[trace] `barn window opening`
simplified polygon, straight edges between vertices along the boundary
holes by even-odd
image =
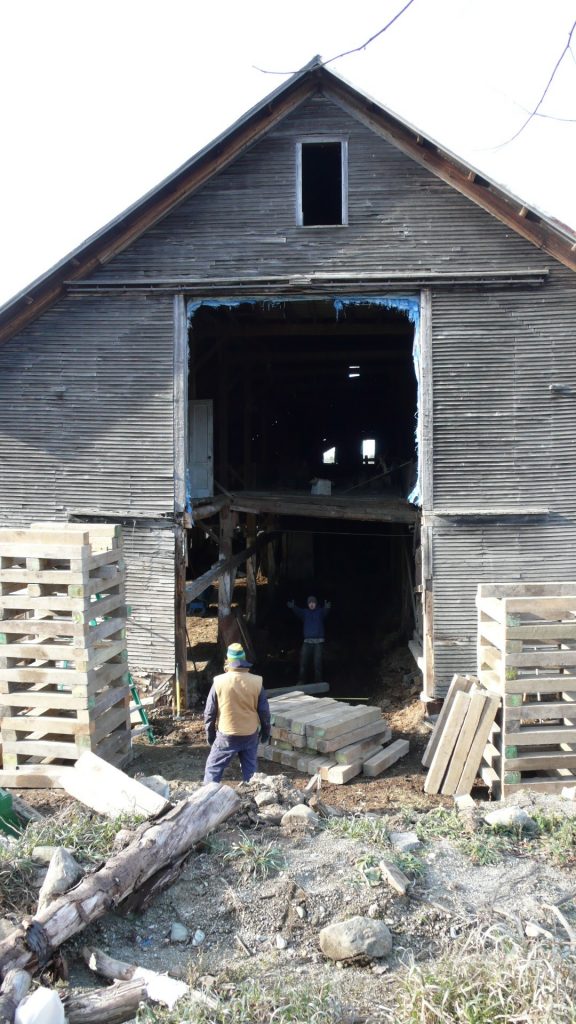
[[[336,464],[336,447],[331,447],[323,452],[323,456],[322,460],[323,464]]]
[[[362,460],[364,464],[374,464],[375,460],[376,444],[375,439],[364,439],[362,442]]]
[[[298,153],[299,173],[299,186],[298,223],[305,226],[319,226],[342,225],[346,223],[345,197],[346,187],[346,144],[341,141],[311,141],[299,143]]]

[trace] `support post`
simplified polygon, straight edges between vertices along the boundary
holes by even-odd
[[[235,576],[235,568],[230,567],[219,577],[218,588],[218,607],[219,625],[222,620],[231,613],[232,595]],[[223,561],[231,558],[232,554],[233,515],[228,507],[221,509],[219,520],[220,524],[219,531],[220,540],[219,559]]]
[[[257,552],[246,561],[246,605],[245,609],[246,621],[250,624],[255,624],[257,617]],[[249,549],[256,542],[256,517],[253,515],[247,515],[247,527],[246,545]]]
[[[187,534],[184,528],[176,525],[175,530],[175,661],[176,711],[177,715],[188,707],[187,642],[186,619],[186,575],[187,553]]]

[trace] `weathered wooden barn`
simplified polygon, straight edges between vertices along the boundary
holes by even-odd
[[[442,695],[453,673],[475,670],[475,590],[480,582],[576,579],[576,469],[572,452],[576,427],[576,236],[480,175],[426,136],[351,87],[315,59],[200,153],[0,310],[0,525],[25,525],[37,519],[101,520],[124,523],[132,617],[129,641],[132,664],[153,670],[185,673],[185,586],[188,540],[201,522],[218,539],[225,566],[231,565],[235,522],[248,542],[263,528],[285,535],[284,554],[297,576],[298,560],[312,557],[304,537],[320,524],[356,537],[356,578],[377,576],[391,593],[415,593],[415,628],[425,697]],[[310,479],[331,479],[332,494],[310,494]],[[214,577],[192,561],[187,576],[202,575],[202,585]]]

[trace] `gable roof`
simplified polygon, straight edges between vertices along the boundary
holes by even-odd
[[[335,101],[371,129],[527,240],[572,270],[576,270],[576,233],[555,219],[546,216],[482,174],[403,119],[352,86],[339,75],[323,66],[320,57],[315,58],[252,108],[229,128],[149,192],[84,242],[0,308],[0,342],[6,340],[39,315],[65,292],[67,283],[81,280],[110,260],[264,135],[305,100],[319,92]]]

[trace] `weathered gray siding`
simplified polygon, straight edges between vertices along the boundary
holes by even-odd
[[[66,297],[0,349],[0,525],[26,526],[36,518],[67,519],[69,515],[85,509],[111,515],[166,516],[173,512],[173,331],[172,300],[166,297],[105,296]],[[130,653],[149,652],[148,667],[165,667],[173,650],[174,615],[173,592],[173,535],[162,536],[162,572],[166,570],[172,552],[172,570],[155,591],[149,585],[158,565],[158,539],[151,532],[135,528],[128,546],[129,595],[137,616],[146,624],[153,615],[162,642],[156,651],[140,641],[130,644]],[[136,551],[138,565],[134,564],[130,551]]]
[[[550,283],[537,290],[485,293],[464,291],[433,296],[434,434],[433,488],[435,510],[496,511],[504,506],[518,511],[518,515],[436,516],[433,523],[434,619],[436,686],[443,693],[454,671],[473,672],[476,665],[474,600],[477,583],[516,580],[576,580],[576,478],[574,456],[576,424],[576,348],[573,341],[576,324],[576,276],[557,265],[552,267]],[[548,508],[548,513],[522,519],[521,512]]]
[[[544,262],[536,249],[379,137],[326,98],[318,97],[303,104],[274,130],[101,270],[102,277],[154,278],[165,277],[201,278],[339,271],[350,273],[427,270],[539,266]],[[349,225],[345,227],[296,227],[296,199],[295,140],[306,133],[343,135],[349,139]]]

